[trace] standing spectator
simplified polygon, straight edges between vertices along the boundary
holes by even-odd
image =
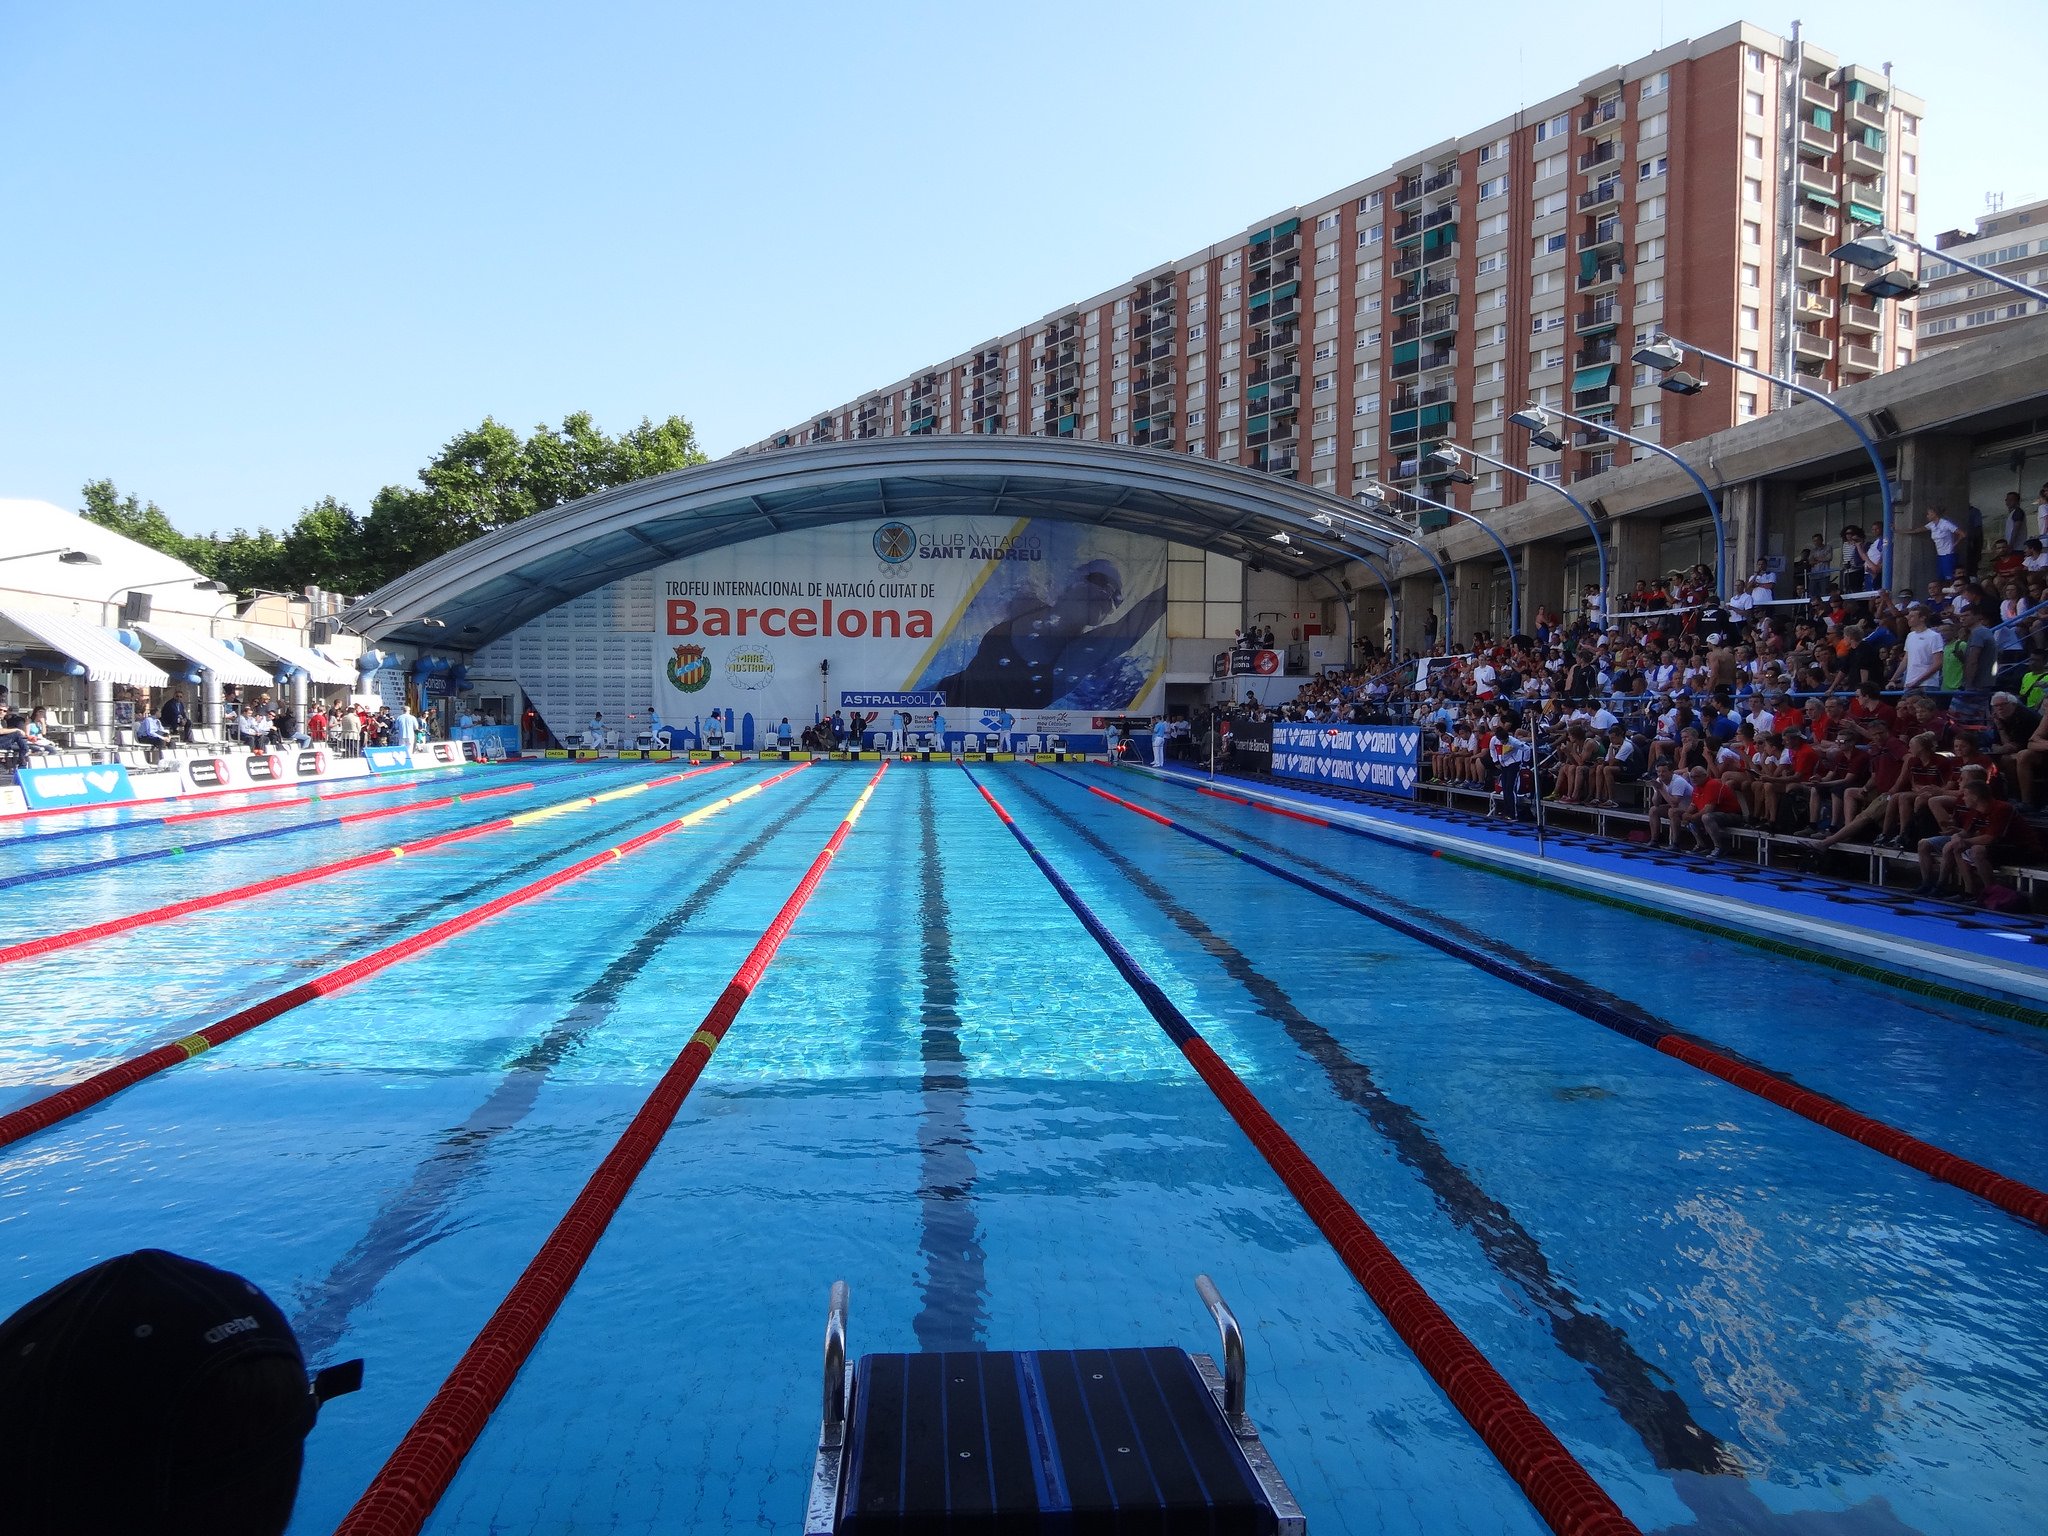
[[[351,703],[337,703],[332,723],[334,738],[337,750],[343,757],[354,757],[359,753],[362,736],[362,724],[360,715]]]
[[[2016,549],[2022,547],[2027,537],[2027,519],[2020,492],[2010,491],[2005,494],[2001,534],[2009,546]]]
[[[1807,595],[1813,602],[1824,602],[1829,594],[1832,558],[1824,532],[1816,532],[1805,554]]]
[[[189,741],[189,713],[180,688],[173,688],[159,710],[159,718],[169,734]]]
[[[1946,582],[1957,575],[1957,551],[1962,532],[1940,506],[1932,510],[1923,526],[1915,531],[1930,538],[1936,555],[1937,569],[1940,580]]]
[[[1914,602],[1907,609],[1909,629],[1904,641],[1903,657],[1893,679],[1894,685],[1908,690],[1938,686],[1941,678],[1944,639],[1932,623],[1932,616],[1924,604]]]
[[[325,706],[316,700],[306,722],[306,735],[311,746],[323,746],[328,742],[330,720]]]

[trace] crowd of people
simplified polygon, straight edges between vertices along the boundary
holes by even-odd
[[[218,746],[258,753],[286,747],[326,747],[342,756],[355,756],[373,745],[411,747],[426,736],[426,726],[407,704],[395,712],[388,704],[371,705],[348,695],[313,703],[302,722],[289,704],[261,691],[243,697],[232,687],[224,692]],[[181,687],[172,687],[156,701],[144,690],[131,690],[125,701],[136,744],[155,763],[172,744],[197,742],[199,725]],[[63,749],[44,705],[22,710],[0,703],[0,766],[33,766],[36,759]]]
[[[1965,526],[1936,511],[1919,530],[1932,540],[1940,574],[1920,592],[1875,587],[1883,549],[1852,524],[1834,545],[1819,534],[1783,574],[1765,560],[1725,599],[1704,565],[1639,584],[1614,605],[1590,589],[1571,620],[1540,606],[1521,635],[1478,635],[1457,655],[1438,645],[1397,659],[1369,654],[1351,670],[1314,679],[1270,712],[1252,701],[1238,712],[1253,719],[1421,724],[1426,782],[1509,794],[1538,788],[1547,804],[1642,811],[1631,836],[1720,856],[1737,852],[1731,832],[1742,827],[1797,838],[1816,863],[1845,842],[1918,853],[1921,893],[1950,892],[2000,906],[2015,899],[1991,872],[2035,856],[2034,815],[2048,789],[2048,553],[2016,497],[1977,547]]]

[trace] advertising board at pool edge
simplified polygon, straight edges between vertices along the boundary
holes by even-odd
[[[942,696],[946,728],[980,730],[1008,711],[1022,730],[1037,729],[1036,716],[1067,711],[1079,716],[1154,711],[1166,660],[1166,544],[1149,536],[1054,520],[949,517],[862,522],[776,535],[667,564],[656,573],[658,624],[655,689],[664,721],[679,727],[715,707],[769,726],[785,717],[802,725],[839,707],[842,692]]]

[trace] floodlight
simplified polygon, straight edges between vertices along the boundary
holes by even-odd
[[[1675,370],[1663,375],[1658,381],[1660,389],[1681,395],[1695,395],[1706,388],[1706,380],[1683,370]]]
[[[1469,485],[1475,484],[1474,477],[1462,468],[1462,456],[1456,447],[1446,444],[1438,447],[1427,456],[1428,462],[1446,471],[1441,478],[1451,483]]]
[[[72,549],[67,549],[58,554],[60,562],[68,565],[95,566],[103,564],[101,557],[87,551]]]
[[[1890,265],[1897,260],[1896,248],[1892,239],[1879,226],[1862,226],[1867,232],[1858,234],[1830,253],[1830,259],[1866,270],[1878,270]]]
[[[1920,285],[1916,277],[1909,273],[1895,271],[1882,273],[1871,281],[1862,285],[1861,292],[1866,296],[1878,301],[1910,297],[1920,291]]]

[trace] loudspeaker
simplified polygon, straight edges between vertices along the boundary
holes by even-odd
[[[310,643],[316,646],[333,642],[335,635],[335,627],[333,621],[328,619],[313,620],[310,626]]]
[[[152,595],[144,592],[131,591],[125,594],[122,611],[122,623],[124,627],[150,620],[152,613]]]
[[[1598,519],[1604,520],[1609,516],[1602,500],[1598,498],[1593,498],[1588,503],[1588,510]]]
[[[1877,437],[1886,438],[1898,437],[1903,429],[1890,408],[1875,408],[1869,415],[1868,421]]]

